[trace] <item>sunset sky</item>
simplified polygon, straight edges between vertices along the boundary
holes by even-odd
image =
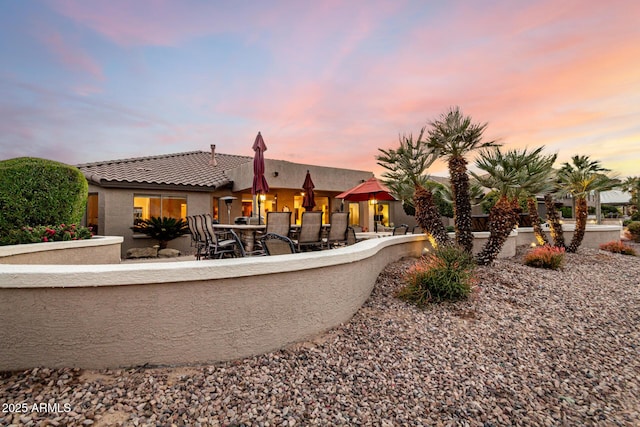
[[[261,131],[267,146],[266,158],[382,172],[374,160],[379,148],[395,148],[400,134],[418,134],[421,128],[455,104],[478,122],[488,122],[486,139],[498,139],[509,149],[544,145],[564,162],[575,154],[589,155],[622,176],[640,175],[640,1],[512,1],[332,1],[74,0],[0,1],[0,160],[23,156],[43,157],[72,164],[207,149],[213,143],[221,153],[249,155],[257,132]],[[430,171],[437,175],[446,175],[445,164],[436,164]]]

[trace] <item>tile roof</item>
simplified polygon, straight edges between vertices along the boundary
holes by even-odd
[[[212,167],[209,163],[211,156],[211,152],[199,151],[188,152],[146,157],[123,159],[81,164],[76,165],[84,174],[88,181],[101,186],[120,187],[151,185],[158,185],[176,187],[199,187],[203,189],[219,188],[231,183],[225,171],[239,166],[244,163],[252,161],[254,157],[216,153],[217,165]]]

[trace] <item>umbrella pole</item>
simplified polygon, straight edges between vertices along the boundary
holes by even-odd
[[[258,211],[258,221],[259,219],[258,225],[262,224],[261,223],[261,196],[260,198],[261,194],[262,193],[258,193],[257,197]]]

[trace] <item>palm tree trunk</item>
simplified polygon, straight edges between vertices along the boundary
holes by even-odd
[[[480,253],[477,255],[476,260],[479,265],[489,265],[496,259],[508,237],[517,224],[519,218],[518,209],[519,205],[517,199],[509,201],[506,196],[502,196],[490,211],[489,224],[490,236]]]
[[[537,201],[535,197],[528,197],[527,200],[527,206],[529,215],[533,228],[534,234],[539,245],[548,245],[549,243],[545,233],[542,229],[538,213],[537,206]]]
[[[415,217],[418,224],[425,232],[428,236],[433,246],[440,245],[449,245],[451,241],[441,220],[440,215],[433,199],[433,195],[431,191],[419,185],[416,185],[414,197]]]
[[[454,203],[453,207],[454,211],[454,224],[457,244],[470,254],[472,253],[473,245],[473,237],[471,221],[471,204],[469,192],[469,177],[467,173],[467,161],[462,157],[454,156],[449,159],[448,165],[451,178],[451,189]]]
[[[588,214],[588,210],[586,197],[581,196],[575,198],[575,202],[576,208],[575,212],[576,216],[575,231],[572,240],[570,244],[567,248],[567,252],[575,253],[581,244],[585,234],[585,232]]]
[[[551,194],[545,194],[544,198],[547,215],[547,219],[550,225],[551,236],[554,242],[555,247],[565,248],[565,244],[562,226],[560,222],[560,218],[557,211]]]

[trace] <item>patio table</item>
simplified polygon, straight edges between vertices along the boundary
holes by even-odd
[[[213,224],[212,226],[214,229],[231,230],[235,231],[239,236],[241,240],[245,250],[246,254],[251,254],[253,252],[255,244],[255,235],[257,231],[263,231],[267,228],[265,224],[258,225],[238,224]]]

